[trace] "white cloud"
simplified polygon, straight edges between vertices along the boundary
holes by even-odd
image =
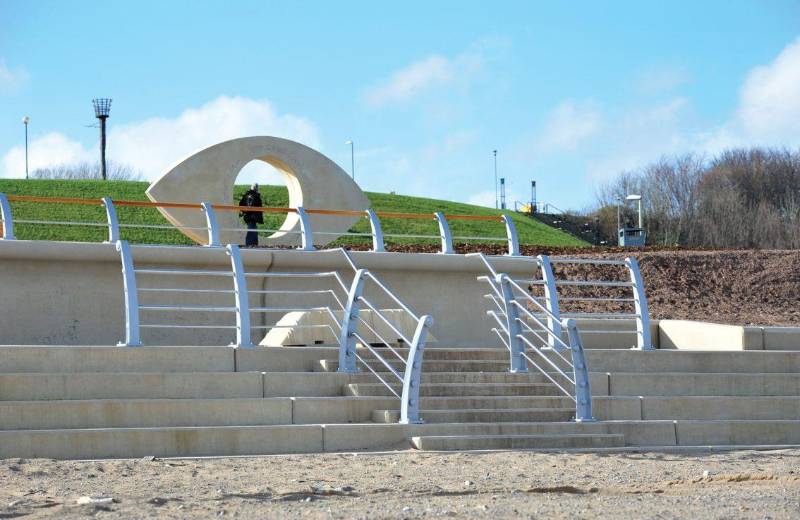
[[[540,135],[535,146],[538,151],[574,150],[584,141],[597,133],[602,123],[601,115],[595,103],[589,100],[578,102],[571,100],[565,100],[555,107],[547,117],[544,128]]]
[[[772,142],[776,144],[798,143],[800,132],[800,37],[783,49],[772,63],[754,68],[749,72],[740,92],[740,103],[737,111],[735,124],[739,127],[744,136],[762,142]]]
[[[455,77],[455,69],[453,63],[445,57],[438,55],[431,55],[397,71],[388,79],[367,90],[365,94],[365,98],[368,104],[373,107],[379,107],[389,103],[408,100],[426,89],[448,83]]]
[[[152,180],[180,160],[201,149],[219,142],[239,137],[255,135],[273,135],[298,141],[318,149],[320,142],[317,129],[310,120],[290,114],[279,115],[269,101],[222,96],[200,107],[185,110],[175,118],[154,118],[119,126],[112,126],[109,134],[108,155],[109,160],[140,170],[146,179]],[[82,145],[59,134],[51,134],[31,143],[30,153],[31,169],[85,160],[96,160],[96,151],[89,152]],[[280,178],[269,166],[252,163],[243,170],[238,182],[249,182],[258,178],[261,182],[283,183]],[[24,175],[24,147],[15,147],[4,155],[2,177],[19,176],[21,158]]]
[[[636,89],[640,92],[646,94],[655,94],[673,91],[679,87],[684,85],[691,80],[690,74],[684,66],[675,64],[666,64],[664,65],[652,66],[641,71],[635,81]]]
[[[474,43],[463,52],[453,57],[448,57],[437,54],[432,54],[397,70],[387,78],[366,89],[362,97],[368,106],[376,108],[390,104],[406,102],[425,93],[444,86],[466,85],[483,71],[487,63],[499,58],[510,45],[508,40],[501,38],[485,38]]]
[[[96,156],[79,143],[70,139],[59,133],[51,133],[30,141],[29,146],[29,169],[32,173],[35,169],[64,164],[71,164],[94,159]],[[16,146],[8,151],[3,157],[0,177],[15,178],[25,178],[25,151],[24,146]]]
[[[8,67],[4,59],[0,59],[0,92],[12,92],[24,84],[29,78],[27,71],[23,68],[19,67],[13,69]]]

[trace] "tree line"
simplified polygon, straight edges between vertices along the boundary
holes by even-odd
[[[603,231],[609,236],[615,236],[618,202],[630,194],[641,194],[649,245],[675,245],[692,247],[800,249],[800,150],[752,148],[728,150],[710,158],[692,154],[663,158],[637,170],[624,172],[598,188],[596,194],[596,206],[590,216],[598,218]],[[636,207],[623,205],[621,215],[623,222],[636,223]]]

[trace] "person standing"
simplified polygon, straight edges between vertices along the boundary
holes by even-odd
[[[263,224],[263,212],[257,211],[240,211],[240,216],[247,226],[247,230],[245,247],[258,247],[258,234],[256,230],[258,224]],[[254,183],[249,190],[245,192],[239,203],[240,207],[263,207],[261,196],[258,190],[258,184]]]

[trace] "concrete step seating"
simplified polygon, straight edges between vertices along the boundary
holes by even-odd
[[[574,423],[574,403],[538,372],[508,374],[505,350],[428,348],[425,354],[421,407],[425,425],[399,425],[399,401],[371,373],[339,374],[336,348],[320,347],[237,349],[222,347],[0,347],[0,457],[100,458],[105,457],[235,455],[416,447],[428,450],[494,449],[584,449],[632,446],[800,444],[800,352],[704,352],[588,350],[596,423]]]

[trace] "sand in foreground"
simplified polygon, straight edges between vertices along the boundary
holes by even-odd
[[[150,459],[74,462],[11,459],[0,461],[0,518],[83,517],[121,518],[142,517],[177,518],[233,517],[316,518],[524,517],[529,518],[796,518],[800,517],[800,449],[767,451],[582,454],[515,452],[438,454],[403,452],[388,454],[336,454],[210,459]],[[95,503],[79,504],[80,497],[93,497]]]

